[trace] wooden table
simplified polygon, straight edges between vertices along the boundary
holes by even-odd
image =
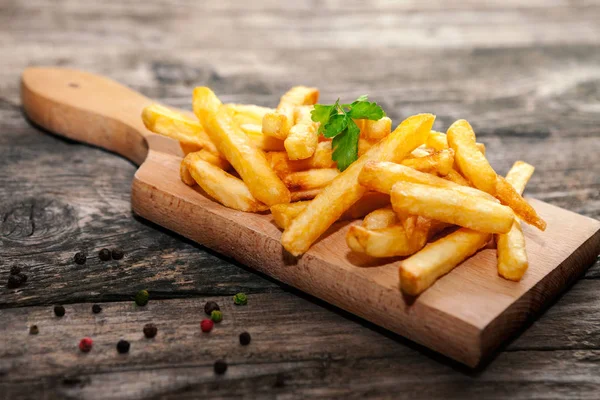
[[[92,399],[272,397],[351,398],[599,398],[600,383],[600,261],[536,321],[478,370],[469,370],[408,341],[278,283],[132,215],[129,192],[135,166],[117,156],[44,133],[24,121],[19,102],[19,73],[29,65],[61,65],[107,75],[169,105],[189,108],[194,85],[209,85],[225,100],[275,106],[280,95],[294,83],[321,87],[323,101],[351,100],[364,93],[381,103],[395,122],[415,112],[433,112],[438,116],[435,128],[443,130],[458,117],[471,121],[495,168],[504,174],[516,159],[526,160],[538,168],[527,190],[528,195],[600,219],[600,2],[533,1],[397,2],[330,1],[325,3],[299,0],[283,10],[278,2],[65,0],[52,2],[0,0],[0,282],[0,399],[88,398]],[[199,325],[207,299],[219,302],[226,318],[211,334],[201,334]],[[22,288],[13,291],[5,286],[11,266],[20,265],[30,278]],[[122,247],[127,253],[122,261],[101,262],[96,255],[103,248]],[[132,295],[147,287],[153,300],[143,309],[132,304]],[[94,337],[94,348],[90,354],[80,353],[76,345],[83,336]],[[227,360],[230,366],[225,376],[214,376],[213,362],[221,357]],[[160,329],[155,340],[143,339],[142,326],[151,321]],[[114,347],[121,337],[132,343],[129,355],[118,355]],[[249,295],[248,306],[234,307],[231,295],[241,291]],[[85,267],[72,262],[74,253],[82,249],[90,254]],[[238,345],[238,333],[250,331],[253,343],[246,347]],[[67,315],[59,320],[51,311],[54,304],[65,304]],[[93,302],[103,305],[100,315],[90,312]],[[41,329],[37,336],[27,334],[32,323]]]

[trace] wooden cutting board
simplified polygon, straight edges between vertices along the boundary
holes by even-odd
[[[491,354],[496,347],[515,332],[585,271],[600,252],[600,222],[531,198],[531,203],[549,225],[544,233],[523,223],[530,266],[523,280],[517,283],[504,280],[497,275],[495,249],[484,249],[442,278],[417,299],[404,298],[399,289],[397,260],[374,260],[350,252],[344,239],[349,223],[336,223],[302,258],[295,258],[284,251],[279,241],[281,234],[270,215],[251,214],[228,209],[206,197],[201,191],[187,186],[180,181],[179,168],[182,152],[177,142],[151,133],[144,126],[140,117],[142,110],[151,100],[109,79],[76,70],[53,68],[28,68],[22,75],[22,103],[27,116],[36,124],[54,133],[118,153],[140,166],[132,183],[132,207],[137,214],[290,285],[473,367]]]

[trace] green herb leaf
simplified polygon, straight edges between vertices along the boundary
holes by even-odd
[[[340,104],[339,99],[332,105],[324,105],[316,104],[311,114],[312,121],[320,123],[319,134],[323,134],[326,138],[333,138],[332,146],[334,150],[332,154],[332,159],[337,162],[338,170],[343,171],[358,158],[358,142],[360,134],[360,129],[354,121],[354,119],[359,119],[378,120],[386,115],[382,108],[374,102],[369,102],[367,95],[363,95],[350,104]]]
[[[332,159],[337,162],[337,168],[341,171],[343,171],[351,165],[358,157],[358,141],[360,133],[360,129],[352,119],[348,118],[348,123],[347,127],[344,131],[333,138],[332,145],[333,150]]]
[[[359,119],[378,120],[382,118],[386,115],[382,108],[378,104],[374,102],[362,101],[357,101],[352,104],[351,111],[347,114],[354,119]]]
[[[323,135],[327,138],[332,138],[341,133],[345,130],[348,124],[348,120],[349,120],[345,114],[336,114],[330,118],[324,129]]]

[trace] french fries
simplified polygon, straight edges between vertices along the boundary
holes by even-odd
[[[262,126],[262,132],[267,135],[275,137],[282,140],[286,139],[294,122],[294,112],[296,106],[307,105],[314,105],[318,100],[319,92],[316,88],[312,88],[301,86],[297,86],[292,88],[283,95],[275,112],[269,112],[263,117]]]
[[[461,171],[476,187],[497,197],[501,203],[510,206],[519,218],[543,231],[546,227],[545,221],[541,219],[535,210],[515,191],[513,187],[502,178],[497,175],[485,157],[477,148],[475,139],[475,135],[472,128],[468,122],[464,120],[459,120],[452,124],[448,131],[447,136],[449,145],[455,152],[455,158]]]
[[[155,133],[177,140],[181,143],[182,147],[187,148],[187,151],[197,151],[202,149],[206,149],[213,153],[218,153],[217,148],[204,131],[200,123],[182,113],[178,112],[157,104],[153,104],[144,108],[142,112],[142,119],[147,129]]]
[[[446,188],[454,190],[467,196],[479,197],[493,201],[497,201],[493,196],[474,188],[460,185],[436,176],[418,171],[412,168],[399,164],[388,162],[367,162],[361,171],[358,179],[359,183],[368,189],[388,194],[390,193],[394,184],[400,181],[427,185],[433,187]]]
[[[249,212],[257,212],[269,209],[266,205],[259,202],[253,197],[245,183],[241,180],[231,175],[214,165],[201,159],[197,153],[190,153],[184,160],[185,165],[193,178],[204,191],[210,196],[222,204],[226,206],[237,210]]]
[[[495,236],[497,245],[498,269],[499,275],[509,280],[518,281],[522,278],[528,267],[528,259],[526,251],[525,239],[521,227],[520,221],[516,218],[510,231],[506,234],[500,234]],[[517,161],[506,176],[506,181],[513,186],[517,193],[522,194],[527,183],[534,171],[534,167],[521,161]]]
[[[372,148],[333,180],[290,225],[282,234],[282,245],[287,251],[296,256],[305,253],[314,241],[318,239],[342,214],[364,195],[367,190],[358,183],[358,176],[364,165],[369,161],[400,161],[414,149],[425,142],[435,118],[432,114],[420,114],[408,118],[400,124],[396,130]]]
[[[386,207],[375,210],[365,216],[364,221],[363,219],[362,227],[369,230],[374,230],[386,228],[390,227],[394,225],[399,222],[397,215],[393,210],[391,206],[386,206]]]
[[[440,176],[446,176],[453,169],[454,159],[454,151],[451,149],[444,149],[423,157],[418,157],[406,159],[402,161],[403,165],[410,167],[422,172],[432,173],[436,173]]]
[[[251,143],[256,147],[264,151],[281,151],[285,150],[283,141],[273,137],[269,136],[263,134],[261,125],[251,124],[241,124],[240,127],[248,137]]]
[[[418,295],[428,288],[440,277],[449,272],[460,263],[475,253],[490,241],[492,235],[465,228],[462,228],[432,243],[428,244],[420,251],[400,262],[399,272],[401,289],[404,293],[414,296]]]
[[[374,192],[370,192],[365,194],[362,198],[349,208],[340,218],[340,220],[353,220],[364,216],[376,210],[389,204],[389,196]],[[298,202],[286,204],[279,204],[271,207],[271,212],[277,225],[282,229],[286,229],[294,218],[296,218],[308,205],[311,201],[298,201]],[[390,211],[393,212],[390,207]]]
[[[455,190],[405,182],[397,182],[393,187],[391,193],[392,206],[397,213],[406,213],[410,215],[417,215],[487,233],[507,233],[511,228],[514,218],[514,213],[510,208],[484,198],[466,195]]]
[[[312,121],[310,113],[312,106],[297,106],[294,115],[295,121],[295,125],[291,127],[288,135],[284,143],[287,154],[290,160],[300,160],[310,158],[314,153],[318,144],[318,125]]]
[[[475,187],[488,193],[495,195],[496,189],[496,173],[490,165],[486,158],[476,146],[476,142],[475,135],[471,126],[466,120],[458,120],[451,125],[447,133],[447,138],[449,146],[454,150],[456,163],[465,177],[473,183]]]
[[[300,256],[337,221],[352,221],[364,217],[362,224],[350,223],[346,235],[346,243],[350,250],[377,258],[406,257],[399,265],[400,289],[408,295],[419,295],[442,276],[482,248],[494,237],[497,245],[497,273],[508,280],[520,281],[528,267],[525,240],[520,222],[524,221],[543,230],[547,225],[523,198],[522,193],[534,170],[531,165],[518,161],[504,178],[497,175],[485,156],[485,146],[477,141],[471,125],[466,120],[458,120],[450,126],[446,134],[430,130],[436,117],[430,114],[420,114],[409,117],[391,131],[391,119],[387,117],[376,120],[354,118],[377,118],[385,113],[376,103],[367,103],[367,96],[360,96],[353,104],[315,105],[320,92],[315,88],[295,86],[282,96],[276,109],[248,104],[223,104],[209,88],[197,87],[193,94],[193,109],[198,121],[186,114],[155,104],[145,108],[141,116],[147,128],[156,133],[178,140],[185,155],[180,165],[180,179],[188,186],[198,185],[206,194],[226,207],[245,212],[260,212],[270,209],[275,224],[282,229],[281,244],[291,255]],[[334,141],[319,134],[319,124],[323,124],[328,136],[336,136]],[[354,128],[345,129],[353,121],[361,133]],[[438,234],[447,228],[453,228],[452,233]],[[344,170],[339,172],[335,158]],[[334,157],[332,143],[337,146]]]
[[[268,164],[263,152],[252,145],[248,137],[233,120],[228,110],[224,108],[214,93],[208,88],[199,87],[194,90],[193,97],[193,108],[201,123],[211,139],[216,145],[219,151],[231,164],[238,173],[254,197],[261,202],[269,206],[290,201],[290,192]]]
[[[289,190],[296,191],[307,190],[321,188],[329,184],[340,172],[335,168],[329,168],[327,169],[312,169],[305,171],[294,172],[287,175],[283,180],[284,184],[288,187]]]

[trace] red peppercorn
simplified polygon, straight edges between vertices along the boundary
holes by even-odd
[[[79,344],[79,349],[83,352],[87,353],[88,352],[92,349],[93,341],[91,338],[87,337],[86,337],[82,339],[81,340]]]
[[[201,321],[201,330],[204,332],[209,332],[213,329],[214,325],[214,322],[210,319],[205,319]]]

